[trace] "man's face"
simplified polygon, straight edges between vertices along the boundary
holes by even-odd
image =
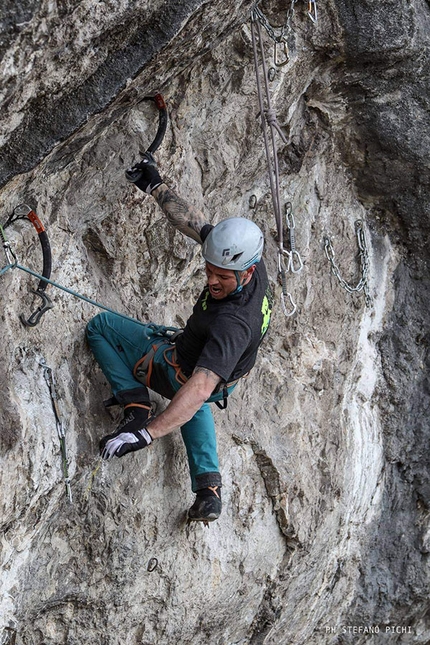
[[[238,286],[235,273],[234,271],[217,267],[207,262],[205,267],[208,283],[210,293],[213,298],[219,300],[225,298],[231,293],[235,291]],[[240,281],[242,285],[249,281],[255,267],[253,265],[251,268],[240,273]]]

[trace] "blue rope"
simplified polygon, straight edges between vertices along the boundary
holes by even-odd
[[[123,318],[137,323],[143,326],[147,326],[147,323],[142,322],[134,318],[118,312],[85,296],[47,278],[37,273],[36,272],[17,263],[12,264],[8,264],[0,270],[0,276],[7,272],[10,269],[18,268],[23,271],[68,293],[92,305]]]

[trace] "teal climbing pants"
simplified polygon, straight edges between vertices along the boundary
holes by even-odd
[[[142,325],[107,312],[103,312],[91,319],[87,326],[86,335],[93,354],[111,386],[113,395],[117,395],[124,391],[145,387],[134,375],[135,365],[156,345],[154,360],[154,376],[147,385],[154,391],[171,399],[182,384],[176,379],[177,373],[169,358],[169,350],[172,346],[167,339],[154,335],[155,325]],[[215,482],[220,482],[219,467],[217,452],[215,426],[209,403],[222,399],[224,395],[220,393],[212,396],[180,430],[186,448],[190,471],[192,490],[195,491],[212,483],[211,476],[218,474],[219,479],[215,478]],[[235,386],[228,387],[228,394],[232,392]]]

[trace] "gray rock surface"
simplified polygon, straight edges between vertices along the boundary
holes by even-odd
[[[84,327],[97,308],[49,286],[55,306],[36,328],[24,328],[18,318],[38,305],[30,291],[37,281],[18,269],[1,274],[2,300],[0,475],[2,521],[0,643],[9,645],[142,644],[284,645],[429,643],[428,319],[429,101],[428,1],[325,0],[318,3],[319,19],[315,25],[307,18],[307,2],[295,2],[288,42],[290,63],[277,69],[269,87],[288,143],[278,140],[283,202],[292,201],[304,271],[288,277],[288,287],[299,309],[291,319],[282,313],[276,263],[276,235],[258,109],[249,22],[250,2],[50,1],[33,2],[3,3],[1,26],[1,222],[23,201],[35,209],[47,228],[53,252],[53,280],[131,316],[172,325],[183,325],[205,280],[199,247],[170,229],[154,202],[124,182],[124,171],[152,139],[158,115],[143,97],[160,89],[168,102],[169,126],[156,160],[167,182],[213,221],[240,214],[254,219],[266,233],[266,260],[277,300],[270,332],[251,376],[239,385],[225,412],[215,412],[224,485],[224,515],[210,527],[186,527],[183,514],[192,501],[183,446],[178,432],[154,443],[149,450],[100,466],[97,456],[98,439],[114,427],[118,418],[101,404],[110,391],[85,344]],[[355,221],[363,220],[369,255],[368,287],[372,305],[366,307],[363,293],[347,294],[333,274],[323,248],[326,235],[331,239],[342,277],[354,285],[360,278]],[[54,413],[40,360],[53,367],[69,453],[73,505],[65,494]],[[5,231],[22,265],[41,270],[40,248],[31,225],[21,221]],[[286,21],[285,5],[275,2],[260,5],[274,25]],[[273,59],[273,45],[265,33],[268,65]]]

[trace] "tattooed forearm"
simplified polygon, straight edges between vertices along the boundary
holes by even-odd
[[[216,387],[221,380],[221,378],[215,373],[207,368],[196,366],[193,372],[193,375],[197,374],[201,374],[205,376],[206,378],[212,382],[213,382],[213,387]]]
[[[199,210],[190,205],[177,195],[169,188],[163,183],[151,193],[154,197],[166,216],[169,222],[182,233],[201,243],[200,234],[201,228],[207,223]]]

